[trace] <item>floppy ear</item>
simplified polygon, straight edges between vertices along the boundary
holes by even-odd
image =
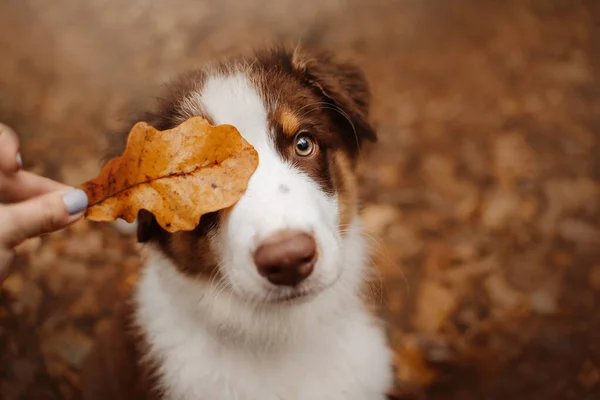
[[[325,100],[344,113],[348,118],[338,113],[333,113],[340,124],[345,125],[346,129],[354,129],[356,133],[359,147],[364,139],[375,142],[377,138],[375,130],[369,122],[369,113],[371,98],[370,90],[365,76],[362,70],[354,65],[336,61],[328,52],[306,53],[299,49],[295,49],[291,55],[292,66],[300,75],[304,82],[320,92]]]

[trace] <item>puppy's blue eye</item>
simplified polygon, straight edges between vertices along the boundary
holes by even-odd
[[[307,157],[313,154],[316,146],[314,141],[310,137],[303,135],[299,135],[296,139],[295,147],[295,151],[298,156],[303,157]]]

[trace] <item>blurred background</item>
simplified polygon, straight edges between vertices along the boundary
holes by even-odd
[[[185,69],[280,39],[302,39],[305,43],[331,48],[362,67],[370,80],[374,96],[373,118],[380,134],[379,143],[364,150],[361,171],[365,221],[373,246],[373,260],[382,274],[372,287],[379,300],[396,356],[397,397],[409,399],[600,399],[600,3],[596,0],[222,0],[218,1],[174,0],[0,0],[0,120],[18,131],[26,168],[75,186],[97,174],[108,131],[125,128],[125,118],[151,104],[162,82]],[[135,239],[107,224],[79,223],[67,231],[27,242],[20,248],[15,268],[0,293],[0,399],[78,399],[78,367],[91,347],[93,332],[103,326],[136,280],[139,267]]]

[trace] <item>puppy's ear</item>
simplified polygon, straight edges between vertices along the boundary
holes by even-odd
[[[298,48],[291,53],[291,61],[293,69],[299,73],[304,82],[320,92],[325,100],[343,113],[334,113],[339,122],[346,125],[348,129],[355,129],[359,147],[364,138],[374,143],[377,139],[375,130],[369,122],[369,113],[371,98],[370,89],[363,71],[355,65],[336,61],[329,52],[307,52]]]

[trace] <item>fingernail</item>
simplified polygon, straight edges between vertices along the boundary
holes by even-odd
[[[23,168],[23,162],[22,157],[20,151],[16,156],[17,162],[19,166],[19,168]]]
[[[75,189],[67,193],[63,196],[63,200],[66,208],[70,215],[76,214],[86,209],[88,205],[88,199],[86,194],[83,190],[79,189]]]

